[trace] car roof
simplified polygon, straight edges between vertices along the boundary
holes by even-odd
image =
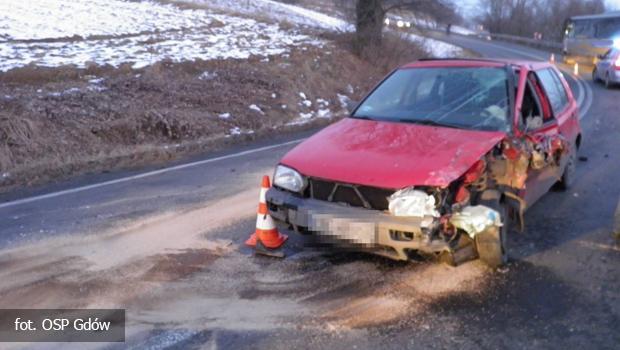
[[[616,18],[620,17],[620,11],[614,11],[605,13],[602,14],[590,15],[574,16],[569,19],[573,20],[586,20],[599,19]]]
[[[446,59],[431,58],[427,59],[423,59],[403,65],[401,68],[412,68],[435,67],[503,67],[507,65],[517,66],[517,68],[536,69],[552,66],[551,63],[544,61],[522,60],[512,59],[500,59],[472,58],[452,58]]]

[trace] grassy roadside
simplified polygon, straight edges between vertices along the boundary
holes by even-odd
[[[128,66],[76,68],[72,67],[46,68],[28,66],[0,74],[0,192],[5,192],[19,186],[40,184],[80,174],[142,167],[222,148],[243,141],[324,125],[340,118],[346,113],[341,103],[342,96],[358,99],[389,70],[400,64],[426,55],[421,49],[410,43],[387,40],[384,48],[358,56],[353,54],[348,35],[323,36],[327,43],[324,47],[296,47],[288,54],[266,58],[252,57],[247,60],[221,60],[178,63],[161,62],[137,71]]]

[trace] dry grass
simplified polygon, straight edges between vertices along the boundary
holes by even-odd
[[[294,49],[289,56],[271,56],[267,62],[258,57],[242,60],[201,61],[183,63],[161,62],[137,72],[129,67],[90,67],[86,69],[71,67],[52,68],[26,67],[0,74],[0,192],[18,185],[35,184],[86,172],[94,172],[164,162],[177,157],[222,147],[232,143],[300,128],[307,128],[329,122],[321,120],[299,127],[285,125],[303,114],[316,109],[316,98],[328,100],[333,112],[342,112],[336,94],[349,94],[350,86],[354,91],[352,98],[357,99],[403,58],[367,57],[361,59],[352,53],[348,36],[330,36],[334,43],[322,48],[311,47]],[[255,133],[233,138],[224,136],[235,126]],[[100,85],[105,90],[96,92],[88,81],[94,78],[106,78]],[[304,92],[313,103],[311,110],[301,104],[300,92]],[[254,103],[264,111],[264,116],[248,108]],[[231,113],[230,119],[218,118],[220,113]],[[210,72],[207,79],[198,78],[205,72]],[[418,53],[411,51],[411,59]]]

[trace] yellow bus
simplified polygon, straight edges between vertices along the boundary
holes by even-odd
[[[595,64],[600,56],[605,54],[611,48],[615,46],[620,48],[620,12],[611,12],[598,15],[577,16],[572,17],[566,21],[563,45],[564,60],[568,63],[572,63],[576,62],[590,64]]]

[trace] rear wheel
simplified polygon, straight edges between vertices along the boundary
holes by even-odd
[[[610,79],[609,73],[607,73],[605,77],[604,83],[605,87],[605,88],[610,89],[612,86],[613,85]]]
[[[492,201],[479,203],[497,211],[500,215],[502,226],[495,229],[489,229],[475,236],[475,245],[479,258],[487,265],[493,268],[500,267],[508,262],[507,241],[507,236],[510,229],[510,223],[507,206],[498,200],[494,200]]]

